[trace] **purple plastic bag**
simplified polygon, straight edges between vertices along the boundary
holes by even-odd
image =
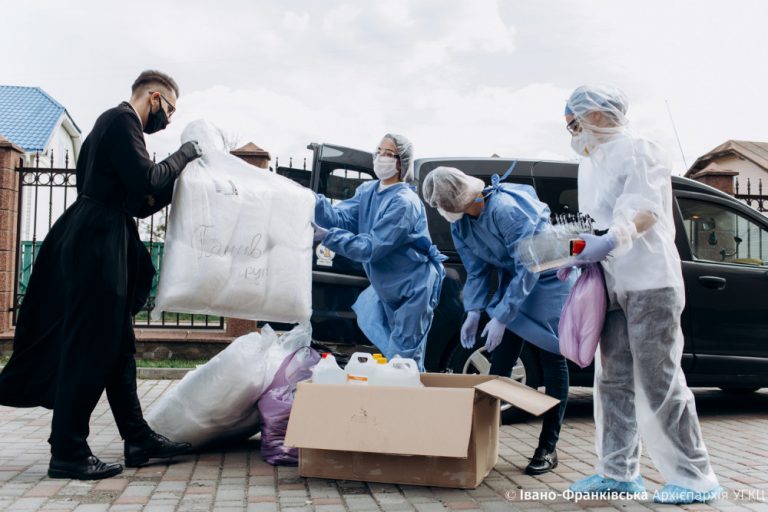
[[[559,322],[559,343],[560,353],[565,357],[583,368],[587,367],[593,361],[601,334],[605,318],[607,306],[607,300],[603,275],[599,264],[591,263],[583,267],[582,272],[570,292],[563,309]]]
[[[315,350],[308,347],[303,347],[294,352],[283,361],[270,385],[260,398],[257,404],[262,423],[261,436],[261,455],[266,462],[272,465],[298,465],[298,449],[284,446],[284,442],[293,399],[298,382],[311,378],[311,370],[320,361],[320,356]]]

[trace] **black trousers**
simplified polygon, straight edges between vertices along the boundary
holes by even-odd
[[[567,363],[563,356],[543,350],[537,350],[543,373],[543,380],[546,394],[560,400],[560,404],[542,415],[543,421],[539,441],[539,447],[551,451],[555,449],[561,428],[567,403],[569,388],[569,379]],[[501,343],[491,354],[491,363],[490,374],[509,377],[512,370],[523,349],[524,340],[507,329]]]
[[[59,378],[53,414],[52,431],[49,441],[52,455],[58,458],[69,460],[79,459],[92,455],[87,440],[91,415],[105,388],[109,403],[121,437],[128,441],[135,441],[147,436],[151,431],[143,416],[137,392],[135,357],[133,353],[124,353],[117,357],[112,367],[103,372],[93,368],[94,361],[86,357],[80,359],[80,363],[73,363],[79,368],[66,368],[67,378]]]

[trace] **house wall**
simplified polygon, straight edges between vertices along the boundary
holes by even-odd
[[[75,145],[71,136],[61,123],[52,135],[49,143],[45,150],[39,154],[39,167],[51,167],[51,155],[53,158],[55,167],[64,167],[65,154],[68,152],[69,156],[69,167],[74,168],[76,163],[76,158]],[[25,165],[30,167],[35,165],[35,159],[36,155],[33,151],[25,154]]]
[[[47,149],[54,155],[54,159],[55,167],[64,167],[64,163],[65,153],[68,152],[69,156],[69,167],[74,168],[76,164],[76,158],[75,147],[71,136],[64,127],[60,124],[52,137]]]
[[[752,193],[756,193],[758,180],[762,179],[764,193],[768,194],[768,171],[748,160],[733,156],[729,156],[715,160],[718,165],[725,169],[739,172],[738,179],[740,189],[736,193],[746,193],[746,189],[747,179],[749,178],[752,184]]]

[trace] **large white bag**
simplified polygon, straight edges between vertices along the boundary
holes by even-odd
[[[165,240],[165,248],[153,317],[159,316],[161,311],[208,314],[247,319],[294,323],[307,322],[311,316],[312,254],[312,220],[314,216],[314,197],[311,191],[282,176],[255,167],[225,152],[215,127],[202,119],[189,124],[182,133],[182,141],[197,140],[203,149],[203,156],[189,164],[176,182]]]
[[[163,394],[146,414],[146,420],[152,429],[176,442],[189,442],[196,448],[211,442],[246,438],[259,430],[259,417],[256,403],[264,391],[271,383],[284,359],[300,348],[309,346],[311,341],[311,331],[308,325],[300,325],[279,337],[267,324],[259,333],[253,333],[237,338],[225,349],[205,364],[186,374],[180,382]]]

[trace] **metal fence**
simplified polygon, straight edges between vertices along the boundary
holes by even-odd
[[[32,166],[23,166],[18,169],[20,175],[19,186],[17,231],[18,235],[18,253],[15,285],[14,324],[18,307],[22,303],[37,254],[44,238],[57,219],[77,198],[75,169],[70,166],[69,156],[67,152],[64,159],[64,167],[55,167],[51,157],[49,167],[40,167],[40,154],[35,156]],[[159,319],[153,319],[151,314],[154,307],[161,264],[163,258],[165,229],[169,211],[169,206],[147,219],[136,219],[141,238],[150,253],[155,268],[158,272],[153,281],[150,296],[143,310],[134,317],[134,325],[154,328],[219,329],[224,328],[224,318],[215,316],[179,313],[163,313]]]
[[[303,161],[302,165],[301,170],[306,171],[307,171],[307,158],[303,156]],[[289,157],[289,162],[287,168],[290,169],[299,169],[293,167],[293,157]],[[279,157],[275,157],[275,168],[281,167],[280,166],[280,161]]]
[[[752,182],[748,177],[746,181],[746,192],[745,194],[741,187],[742,183],[736,177],[735,182],[735,192],[734,197],[742,201],[761,212],[768,213],[768,195],[764,195],[763,188],[762,179],[757,179],[757,185],[753,187]]]

